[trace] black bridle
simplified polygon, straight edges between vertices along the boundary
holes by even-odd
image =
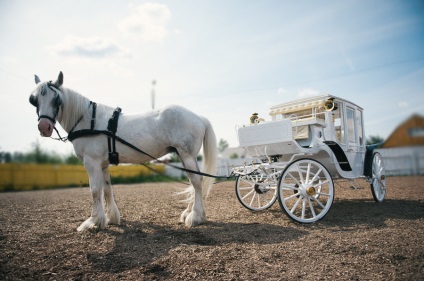
[[[55,109],[54,111],[55,113],[53,117],[52,117],[48,115],[39,115],[39,107],[37,98],[32,95],[30,97],[30,103],[36,107],[36,111],[38,116],[38,120],[39,122],[41,118],[45,118],[49,120],[54,124],[56,123],[56,118],[58,115],[60,107],[62,103],[61,98],[59,93],[61,93],[60,89],[55,84],[50,81],[46,84],[48,88],[49,88],[56,93],[52,101],[52,104]],[[43,96],[47,94],[46,89],[43,85],[43,88],[40,94]]]
[[[38,121],[39,121],[43,118],[50,120],[55,126],[56,122],[56,119],[58,115],[62,101],[60,95],[61,92],[59,87],[55,85],[52,81],[48,81],[50,82],[47,82],[46,86],[56,93],[52,101],[52,104],[54,108],[54,116],[52,117],[48,115],[40,115],[39,112],[39,106],[38,101],[36,97],[32,95],[30,97],[30,103],[34,106],[36,107],[36,112],[38,116]],[[57,129],[54,125],[53,128],[56,132],[59,137],[60,138],[54,138],[52,139],[59,140],[65,142],[66,142],[66,138],[62,138]],[[40,94],[43,96],[47,94],[46,89],[44,85],[43,88]]]

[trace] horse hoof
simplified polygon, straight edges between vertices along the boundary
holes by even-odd
[[[120,214],[118,213],[116,214],[115,212],[115,215],[111,215],[110,218],[107,214],[108,219],[106,224],[108,224],[119,225],[120,223]]]
[[[180,221],[178,222],[182,223],[185,223],[185,221],[187,217],[190,212],[190,211],[186,209],[186,210],[183,211],[180,217]]]
[[[96,228],[102,229],[106,227],[107,223],[106,218],[102,218],[102,219],[90,217],[80,225],[77,229],[79,232],[87,230],[92,228]]]
[[[191,211],[187,216],[185,220],[185,225],[188,227],[193,227],[201,224],[205,222],[207,220],[201,217],[203,216],[199,216],[196,212]]]

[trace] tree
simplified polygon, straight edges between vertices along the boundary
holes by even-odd
[[[385,141],[384,138],[383,138],[379,136],[368,136],[370,137],[366,138],[366,145],[368,145],[380,143],[382,144]]]
[[[237,153],[233,153],[230,155],[230,159],[238,159],[239,157]]]
[[[227,141],[223,139],[220,139],[219,143],[218,144],[218,152],[221,153],[222,153],[227,149],[229,145]]]
[[[173,163],[177,163],[181,162],[179,157],[177,153],[173,152],[172,151],[171,156],[169,160],[169,162]]]
[[[70,165],[79,165],[83,163],[74,155],[75,154],[71,152],[69,155],[64,158],[64,163]]]

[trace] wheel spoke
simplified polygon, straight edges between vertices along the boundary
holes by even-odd
[[[309,206],[311,210],[313,218],[314,217],[316,217],[316,214],[314,208],[312,204],[311,199],[309,199],[308,202],[309,202]]]
[[[300,193],[294,193],[296,194],[292,194],[292,195],[287,197],[282,200],[285,201],[286,201],[298,196],[300,196]]]
[[[255,184],[255,181],[254,180],[250,180],[242,178],[241,177],[241,182],[247,183],[253,185]]]
[[[302,184],[305,183],[301,169],[298,163],[296,163],[297,169],[299,176],[300,180]]]
[[[299,182],[291,173],[292,172],[288,172],[287,175],[294,180],[297,185],[299,186],[302,184],[300,183]]]
[[[309,162],[307,167],[306,176],[305,183],[308,183],[309,182],[309,178],[311,166],[311,163]]]
[[[257,195],[258,201],[257,199],[258,203],[258,208],[261,208],[261,196],[262,195],[258,194]]]
[[[313,186],[315,188],[319,186],[321,186],[329,182],[329,180],[325,180],[327,181],[320,182]]]
[[[243,199],[247,198],[249,196],[254,192],[255,192],[253,188],[251,191],[241,198]]]
[[[319,204],[321,208],[324,209],[325,209],[325,207],[317,198],[313,197],[310,198],[315,201],[316,203],[317,201],[318,206]]]
[[[321,192],[317,192],[315,193],[319,195],[330,196],[330,194],[328,193]]]
[[[322,168],[320,168],[311,180],[310,183],[314,182],[318,176],[322,171]]]
[[[257,194],[258,193],[254,193],[250,202],[249,206],[252,206],[254,200]]]
[[[293,213],[297,207],[300,202],[302,198],[303,197],[299,196],[298,200],[297,200],[291,210],[291,213]]]
[[[283,187],[280,189],[287,190],[298,190],[298,188],[291,184],[282,184]]]
[[[301,218],[304,219],[305,217],[306,202],[306,198],[303,198],[302,205],[302,209]]]

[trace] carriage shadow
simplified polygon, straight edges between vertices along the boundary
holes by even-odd
[[[252,243],[260,245],[267,244],[279,243],[298,239],[308,233],[307,231],[289,227],[284,227],[268,224],[264,224],[254,223],[250,224],[236,223],[227,223],[209,222],[204,225],[194,228],[177,228],[147,223],[123,220],[120,226],[110,228],[104,231],[115,237],[115,243],[113,248],[107,253],[92,253],[88,255],[88,259],[95,268],[102,271],[116,273],[122,272],[134,268],[141,268],[141,270],[156,274],[164,269],[159,265],[150,265],[154,260],[173,250],[187,252],[187,247],[191,248],[188,252],[195,251],[196,247],[213,246],[224,246],[228,244],[243,244]]]
[[[424,201],[410,200],[386,199],[381,204],[372,200],[356,199],[351,200],[343,200],[334,202],[327,216],[321,221],[316,226],[325,228],[330,227],[349,227],[361,225],[364,225],[371,228],[378,228],[387,227],[386,220],[416,220],[424,217]]]

